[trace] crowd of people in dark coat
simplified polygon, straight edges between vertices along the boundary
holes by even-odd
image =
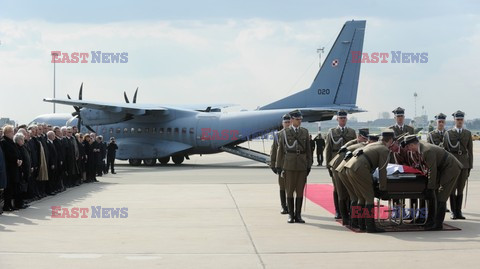
[[[83,183],[98,182],[97,178],[107,173],[110,166],[112,174],[115,174],[114,167],[115,154],[118,147],[115,142],[115,138],[111,138],[109,144],[105,143],[102,136],[98,136],[94,133],[79,133],[77,127],[61,127],[44,124],[28,125],[21,125],[17,127],[6,125],[0,128],[0,215],[5,211],[11,211],[25,208],[33,201],[62,192],[69,188],[77,186]]]

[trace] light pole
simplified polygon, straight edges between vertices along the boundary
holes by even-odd
[[[57,53],[52,53],[54,64],[53,81],[53,97],[55,100],[56,94],[55,82],[56,78],[56,67],[55,62],[56,64],[56,59],[58,55]],[[56,107],[54,102],[53,104],[53,112],[55,115],[56,111]]]
[[[416,119],[417,113],[416,115],[417,111],[416,108],[417,110],[416,104],[417,98],[418,96],[416,92],[414,94],[414,107],[415,105],[414,112],[414,116]]]
[[[318,55],[319,53],[319,68],[321,68],[322,64],[321,58],[321,54],[324,53],[324,47],[319,48],[317,50]]]

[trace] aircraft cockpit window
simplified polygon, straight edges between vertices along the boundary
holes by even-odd
[[[116,131],[116,133],[120,133],[121,129],[120,131],[120,128],[117,128]]]
[[[182,129],[182,134],[186,134],[187,130],[185,127],[183,128]]]
[[[125,127],[123,131],[123,133],[128,133],[128,128]]]
[[[171,128],[167,128],[166,132],[168,133],[166,134],[171,134],[172,130]]]
[[[138,133],[142,133],[142,128],[138,128],[137,131]]]

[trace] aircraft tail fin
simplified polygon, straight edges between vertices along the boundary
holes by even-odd
[[[329,107],[355,108],[357,96],[360,68],[361,64],[360,62],[363,45],[364,36],[366,21],[347,21],[344,25],[312,84],[309,88],[259,108],[259,110],[278,109],[290,108],[294,109],[298,108]]]

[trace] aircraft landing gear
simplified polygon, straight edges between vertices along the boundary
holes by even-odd
[[[129,159],[129,164],[133,166],[138,166],[140,165],[142,160],[140,159]]]
[[[155,165],[157,160],[154,158],[152,159],[144,159],[143,161],[146,166],[153,166]]]
[[[158,158],[158,160],[159,162],[164,165],[168,163],[170,160],[170,156],[166,156],[168,157]]]
[[[184,159],[184,156],[182,155],[178,156],[177,154],[176,156],[172,156],[172,159],[174,163],[178,165],[182,163],[183,163]]]

